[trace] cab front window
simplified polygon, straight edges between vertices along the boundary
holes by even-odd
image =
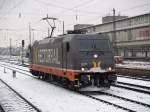
[[[109,50],[110,46],[109,44],[109,40],[105,39],[97,39],[93,40],[89,39],[83,39],[85,40],[80,40],[80,50],[83,51],[88,51],[101,50],[99,51]]]

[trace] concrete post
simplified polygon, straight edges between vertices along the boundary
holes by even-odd
[[[15,70],[11,71],[13,72],[13,78],[16,78],[16,71]]]

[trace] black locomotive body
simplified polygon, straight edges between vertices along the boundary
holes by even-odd
[[[102,34],[69,34],[61,36],[51,38],[47,38],[45,39],[40,41],[36,41],[33,45],[31,49],[31,61],[30,70],[33,75],[41,77],[45,79],[49,79],[49,80],[58,82],[63,85],[67,86],[71,88],[78,88],[76,89],[82,88],[93,85],[100,88],[101,87],[105,87],[110,88],[111,84],[115,82],[117,78],[114,69],[114,58],[112,45],[109,40],[107,36]]]

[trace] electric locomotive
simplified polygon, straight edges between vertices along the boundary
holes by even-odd
[[[101,88],[101,87],[108,88],[112,85],[111,84],[115,83],[117,79],[116,73],[114,69],[114,61],[113,48],[111,43],[107,35],[101,34],[67,34],[61,36],[50,38],[46,38],[42,40],[38,41],[35,42],[31,48],[31,55],[30,57],[31,61],[30,68],[30,72],[34,75],[42,78],[43,79],[47,79],[51,81],[57,82],[62,85],[66,86],[72,89],[78,90],[82,88],[89,87],[89,86]]]

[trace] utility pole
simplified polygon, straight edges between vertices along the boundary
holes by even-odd
[[[12,51],[11,50],[12,50],[11,43],[11,37],[10,39],[10,60],[11,58]]]
[[[31,47],[31,26],[29,22],[29,44]]]
[[[31,58],[31,26],[29,22],[29,43],[28,47],[29,53],[29,58]]]
[[[64,20],[63,22],[63,36],[64,34]]]
[[[112,41],[113,39],[113,45],[115,53],[115,55],[118,55],[116,41],[116,22],[115,9],[113,7],[113,36]]]
[[[32,30],[32,45],[34,42],[34,30]]]
[[[22,66],[24,63],[24,58],[23,60],[24,55],[24,51],[25,41],[23,40],[21,41],[22,45],[22,56],[21,54]]]

